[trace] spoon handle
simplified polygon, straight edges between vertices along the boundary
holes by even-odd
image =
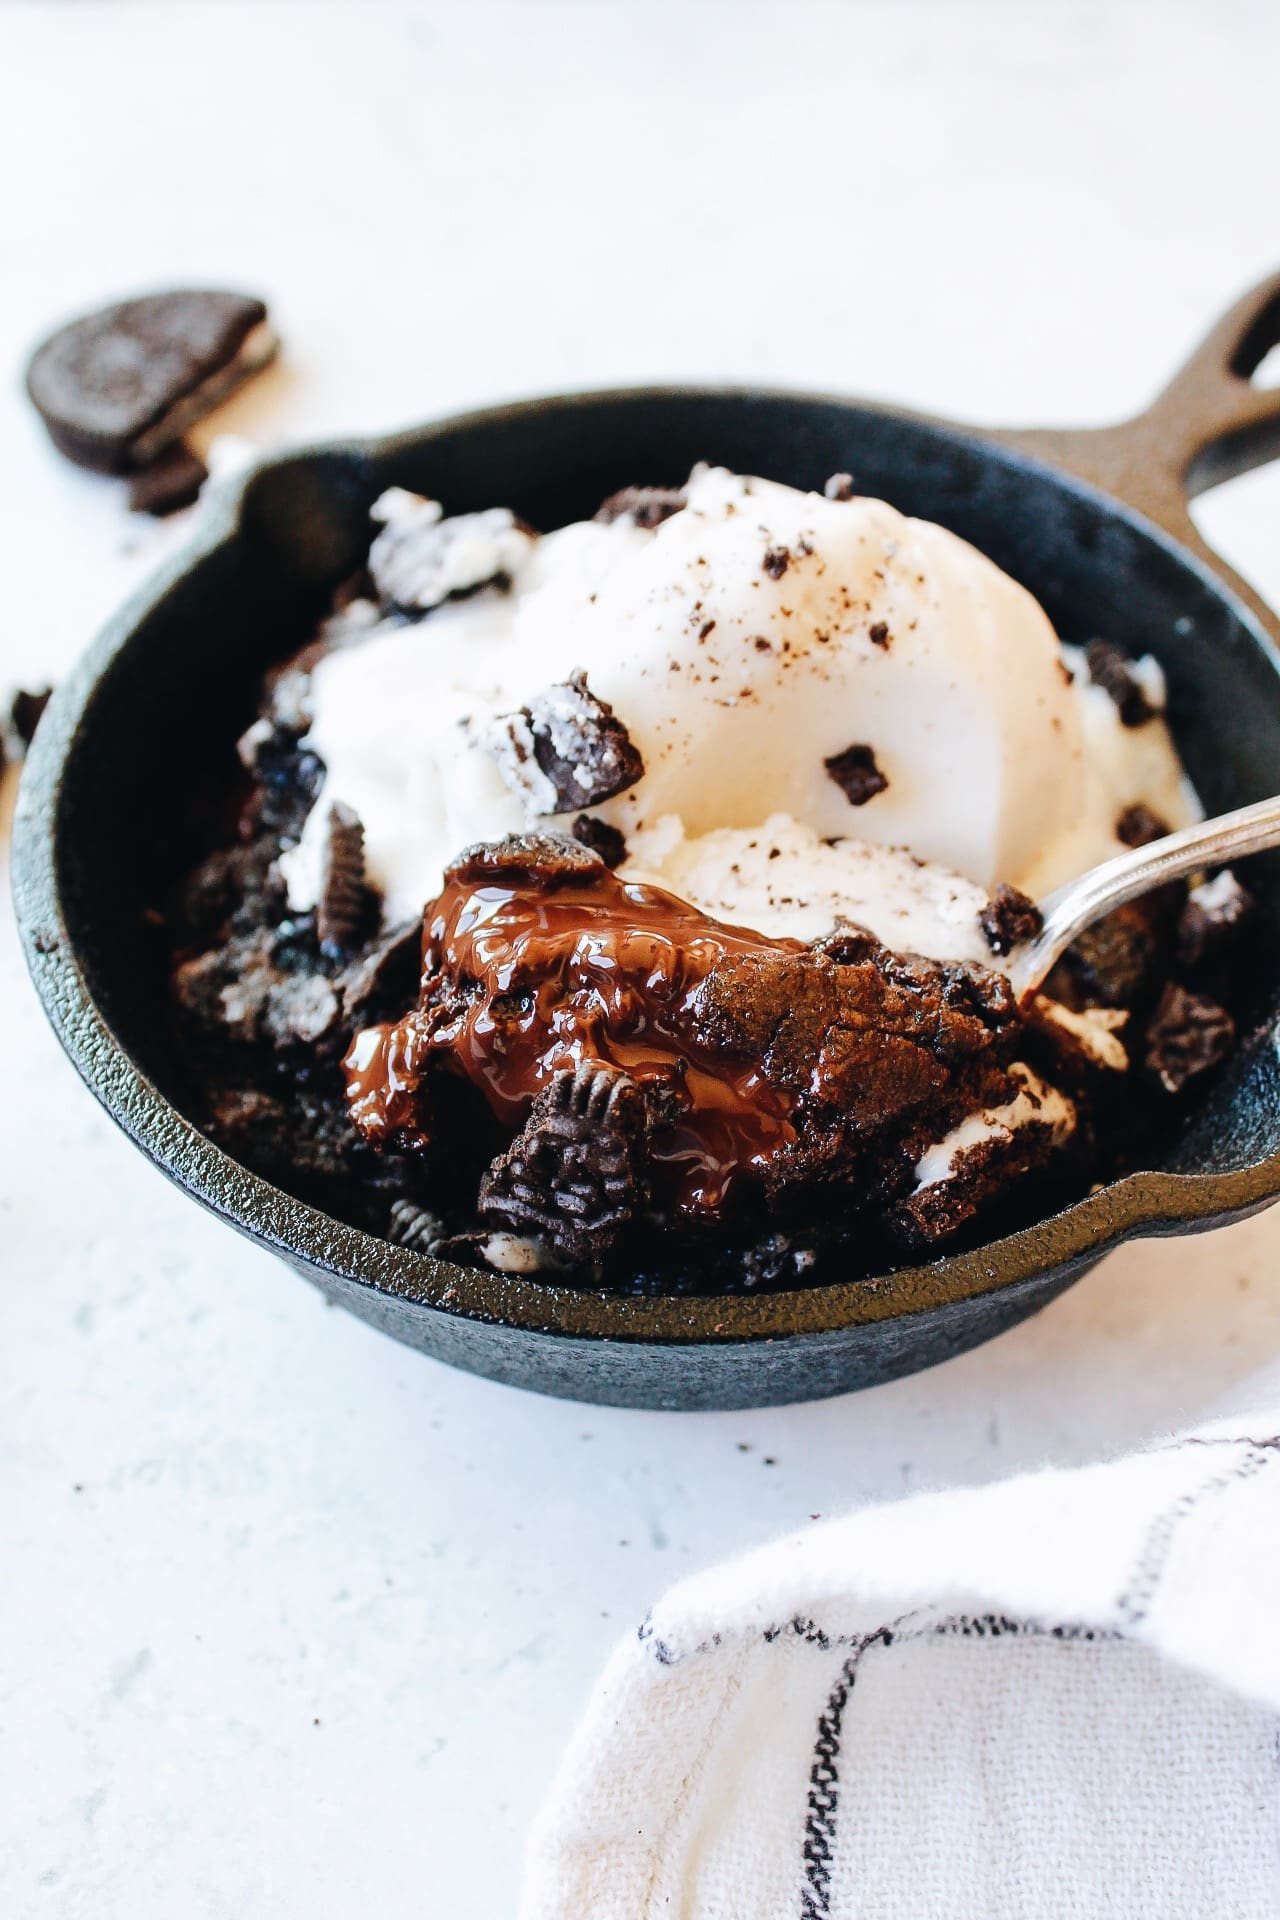
[[[1275,797],[1189,827],[1110,860],[1056,891],[1041,903],[1044,917],[1042,932],[1012,955],[1011,978],[1019,1000],[1024,1000],[1040,986],[1062,954],[1085,929],[1107,913],[1162,884],[1198,870],[1280,845],[1280,797]]]

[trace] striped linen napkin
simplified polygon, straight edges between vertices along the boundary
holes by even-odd
[[[1277,1920],[1280,1892],[1280,1418],[1206,1429],[1156,1449],[1084,1469],[1044,1471],[989,1487],[917,1496],[798,1534],[679,1584],[612,1656],[530,1837],[521,1920],[977,1920]]]

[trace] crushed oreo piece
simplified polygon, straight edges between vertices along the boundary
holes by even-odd
[[[824,496],[829,500],[839,502],[848,502],[857,496],[852,475],[846,472],[839,472],[829,476],[823,487]]]
[[[333,1183],[350,1181],[356,1163],[360,1166],[359,1197],[351,1211],[358,1223],[381,1227],[386,1217],[385,1185],[402,1177],[400,1163],[388,1160],[369,1167],[342,1103],[317,1094],[315,1088],[290,1087],[287,1097],[249,1087],[223,1088],[215,1098],[209,1117],[209,1133],[223,1149],[264,1175],[318,1203],[332,1205]],[[367,1198],[375,1201],[370,1213],[363,1212]]]
[[[907,1247],[919,1252],[948,1240],[1006,1193],[1011,1185],[1043,1172],[1060,1144],[1054,1124],[1038,1119],[1026,1121],[1011,1132],[996,1133],[971,1145],[958,1155],[947,1177],[916,1186],[891,1215],[891,1223]]]
[[[552,815],[599,803],[633,786],[644,774],[644,762],[611,706],[591,693],[584,673],[576,672],[567,682],[552,686],[533,698],[527,707],[494,722],[487,741],[505,780],[535,813]]]
[[[815,1236],[778,1231],[740,1250],[741,1286],[744,1291],[810,1283],[815,1278],[820,1256],[818,1247],[812,1243]]]
[[[1116,837],[1129,847],[1136,848],[1148,845],[1167,836],[1171,830],[1167,822],[1144,803],[1136,802],[1125,808],[1115,822]]]
[[[499,841],[478,843],[464,850],[445,870],[445,882],[482,883],[492,880],[528,884],[548,890],[597,878],[604,867],[600,855],[578,841],[555,833],[531,833],[508,836]]]
[[[1147,1044],[1144,1064],[1170,1095],[1180,1093],[1191,1079],[1223,1062],[1234,1043],[1236,1028],[1231,1015],[1215,1002],[1172,983],[1168,984],[1147,1030]]]
[[[888,777],[878,768],[873,748],[865,744],[853,744],[838,754],[824,759],[825,770],[844,793],[851,805],[861,807],[889,787]]]
[[[208,476],[208,470],[203,460],[187,443],[179,441],[173,444],[132,478],[128,492],[128,504],[131,511],[160,518],[188,507],[196,501]]]
[[[1084,650],[1086,663],[1091,680],[1109,695],[1116,707],[1123,725],[1127,728],[1137,728],[1155,717],[1156,712],[1145,690],[1131,670],[1131,664],[1119,650],[1108,642],[1098,639],[1088,642]]]
[[[368,555],[368,571],[382,601],[406,614],[424,614],[451,597],[469,593],[485,585],[507,583],[518,572],[532,549],[533,536],[506,507],[446,517],[438,501],[393,487],[382,494],[371,509],[371,517],[382,524]]]
[[[645,1127],[644,1099],[634,1080],[620,1070],[598,1061],[560,1072],[535,1102],[523,1131],[491,1165],[479,1185],[479,1214],[483,1221],[520,1235],[530,1234],[547,1241],[558,1255],[574,1263],[599,1260],[643,1204],[642,1144]]]
[[[628,855],[625,837],[617,828],[595,816],[584,813],[577,816],[573,824],[573,835],[578,842],[596,852],[607,867],[614,870],[623,863]]]
[[[1007,955],[1017,946],[1036,937],[1043,928],[1043,915],[1037,904],[1021,890],[1006,883],[1000,883],[979,916],[979,926],[992,952],[999,955]]]
[[[274,925],[283,917],[286,905],[283,879],[275,864],[273,844],[256,839],[212,852],[189,874],[179,894],[179,913],[193,944],[226,937],[238,921],[240,932]]]
[[[653,529],[686,506],[686,496],[682,489],[649,486],[628,486],[611,495],[601,504],[594,517],[597,522],[608,524],[625,517],[632,519],[638,528]]]
[[[301,1044],[314,1046],[334,1029],[339,1014],[338,992],[324,975],[290,967],[274,929],[259,929],[245,935],[232,935],[225,943],[180,964],[172,981],[174,996],[195,1026],[220,1045],[251,1046],[263,1042],[278,1050]]]
[[[322,948],[335,953],[343,952],[355,944],[366,911],[364,827],[355,811],[344,803],[336,802],[329,808],[327,841],[322,884],[317,908],[316,929]]]
[[[314,1046],[333,1030],[339,1014],[339,999],[333,984],[321,973],[299,972],[285,975],[272,986],[264,1002],[262,1013],[262,1036],[274,1047]]]
[[[1113,911],[1080,934],[1065,957],[1069,971],[1090,1001],[1113,1007],[1132,1007],[1149,981],[1160,943],[1159,931],[1150,896]]]
[[[261,299],[209,289],[151,295],[117,304],[67,324],[36,350],[27,370],[27,391],[56,446],[70,459],[99,471],[121,473],[145,466],[272,358],[278,345]]]
[[[892,640],[888,626],[885,621],[878,621],[871,624],[868,630],[868,638],[872,644],[885,651],[889,650]]]
[[[38,725],[52,696],[52,689],[45,688],[35,693],[20,690],[14,695],[10,710],[10,720],[15,734],[24,748],[30,745]]]
[[[396,1244],[414,1252],[435,1257],[448,1236],[447,1229],[439,1217],[428,1209],[402,1196],[392,1204],[386,1237]]]
[[[352,1031],[401,1016],[416,997],[421,971],[423,924],[419,920],[386,932],[368,952],[353,963],[338,979],[344,1022]]]
[[[761,564],[764,572],[775,581],[781,578],[787,571],[792,557],[789,549],[785,546],[776,546],[768,549],[765,553]]]
[[[1194,968],[1219,957],[1228,949],[1254,912],[1255,901],[1230,869],[1224,869],[1215,876],[1191,889],[1181,912],[1176,931],[1176,954],[1181,965]]]

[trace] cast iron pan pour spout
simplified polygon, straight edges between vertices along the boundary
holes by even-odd
[[[1123,422],[1097,428],[989,429],[985,436],[1067,470],[1133,508],[1195,553],[1245,601],[1274,637],[1280,638],[1280,626],[1272,609],[1205,543],[1189,513],[1189,502],[1202,493],[1280,456],[1280,389],[1254,386],[1252,376],[1270,351],[1280,343],[1280,276],[1277,272],[1242,296],[1221,318],[1145,411]]]

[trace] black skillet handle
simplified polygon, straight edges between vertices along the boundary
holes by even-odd
[[[1280,456],[1280,389],[1254,386],[1251,376],[1270,350],[1280,342],[1280,277],[1277,273],[1244,295],[1222,318],[1145,412],[1121,424],[1097,429],[1000,430],[994,437],[1069,470],[1134,508],[1192,548],[1249,601],[1275,634],[1277,620],[1202,541],[1188,514],[1189,501],[1206,489]]]

